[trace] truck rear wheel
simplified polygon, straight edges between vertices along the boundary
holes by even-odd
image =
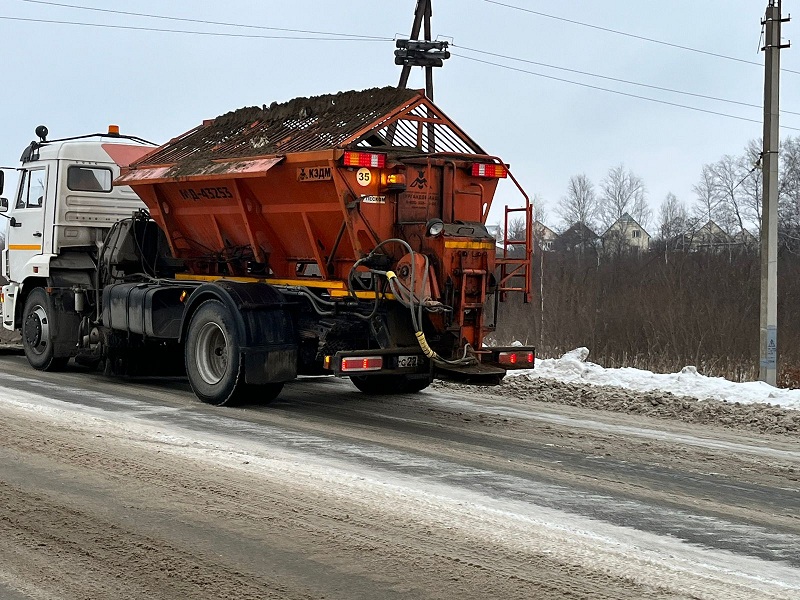
[[[431,382],[427,379],[413,379],[403,375],[367,375],[363,376],[350,376],[352,382],[361,392],[374,395],[383,395],[407,393],[416,393],[428,387]]]
[[[244,398],[249,387],[244,384],[244,362],[241,355],[241,344],[233,316],[223,304],[216,300],[208,300],[199,307],[192,317],[188,329],[185,348],[186,370],[191,387],[200,400],[217,406],[234,404]]]
[[[242,395],[247,397],[247,399],[259,404],[266,404],[276,399],[283,389],[285,383],[281,382],[282,383],[272,383],[255,385],[247,384]]]
[[[56,329],[56,311],[50,298],[43,289],[37,287],[31,291],[27,298],[23,309],[22,322],[22,343],[27,360],[35,369],[45,371],[53,371],[61,369],[67,364],[69,357],[56,357],[53,335]]]
[[[411,379],[405,376],[403,376],[404,381],[402,387],[402,393],[416,393],[421,391],[425,389],[430,386],[431,382],[429,379]]]

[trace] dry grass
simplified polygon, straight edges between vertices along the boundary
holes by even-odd
[[[586,346],[591,350],[590,360],[606,367],[635,367],[664,373],[675,372],[690,364],[707,376],[719,376],[734,381],[752,381],[758,378],[759,307],[760,301],[760,259],[754,255],[723,255],[690,253],[670,255],[668,260],[652,254],[601,259],[548,253],[542,262],[534,261],[536,274],[535,289],[542,287],[544,298],[527,305],[515,300],[502,304],[496,336],[497,343],[508,343],[514,339],[537,346],[537,354],[542,357],[557,357],[577,347]],[[800,352],[797,342],[800,332],[800,257],[787,256],[779,262],[779,334],[780,386],[800,388]]]
[[[791,389],[800,389],[800,367],[796,366],[785,366],[780,372],[778,379],[778,386],[782,388]]]

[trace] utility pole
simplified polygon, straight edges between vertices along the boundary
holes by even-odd
[[[432,42],[432,30],[431,26],[432,8],[432,0],[418,0],[415,11],[415,15],[410,38],[411,41],[419,40],[420,30],[424,27],[424,42]],[[400,56],[396,62],[403,65],[398,88],[406,88],[412,66],[422,66],[425,68],[426,82],[426,95],[433,101],[433,66],[441,66],[441,60],[438,65],[434,64],[428,64],[421,54],[416,61],[413,57],[409,57],[404,62],[399,62]],[[446,42],[439,44],[439,48],[429,47],[426,51],[435,50],[443,51],[447,46]],[[397,46],[402,49],[408,46]],[[442,57],[445,58],[449,57],[449,55]]]
[[[433,67],[443,67],[443,62],[450,57],[447,41],[433,41],[431,24],[432,10],[432,0],[417,0],[417,4],[410,39],[400,39],[396,40],[395,63],[403,66],[398,88],[402,89],[406,88],[412,67],[417,66],[425,68],[426,84],[426,95],[432,102],[434,93],[433,80]],[[428,114],[427,137],[428,152],[435,152],[435,130],[432,114]],[[387,135],[390,142],[394,139],[395,125],[389,127]],[[424,25],[425,40],[419,41],[419,34]]]
[[[425,41],[432,42],[432,30],[431,26],[432,8],[432,0],[420,0],[425,2],[427,6],[424,17],[424,29]],[[425,67],[426,87],[426,96],[432,101],[434,100],[433,77],[433,68],[430,64]]]
[[[762,166],[763,172],[761,237],[761,290],[760,313],[760,354],[759,379],[773,386],[777,385],[777,241],[779,140],[779,106],[780,50],[790,45],[781,45],[781,25],[790,19],[782,19],[781,0],[769,0],[762,26],[766,26],[765,43],[762,49],[765,53],[764,113]]]

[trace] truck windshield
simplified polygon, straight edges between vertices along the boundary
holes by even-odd
[[[67,181],[68,190],[75,191],[104,192],[110,192],[112,188],[112,173],[110,169],[78,166],[71,166],[68,168]]]

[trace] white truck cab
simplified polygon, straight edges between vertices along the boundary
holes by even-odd
[[[8,282],[2,289],[2,326],[10,330],[22,328],[24,336],[23,307],[29,292],[35,288],[91,285],[90,277],[96,265],[97,253],[108,231],[115,222],[130,216],[146,206],[129,187],[112,185],[121,167],[131,163],[153,149],[154,145],[137,138],[121,137],[116,126],[111,126],[108,133],[47,141],[47,128],[40,126],[36,130],[39,141],[31,142],[22,155],[16,192],[0,201],[0,211],[8,220],[5,246],[0,267]],[[37,322],[35,314],[30,324],[33,332],[48,324]],[[2,184],[4,178],[0,177],[0,195],[3,195]]]

